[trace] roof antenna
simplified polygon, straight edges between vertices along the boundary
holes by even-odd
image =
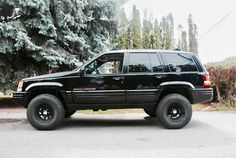
[[[182,49],[180,48],[174,48],[173,51],[182,51]]]

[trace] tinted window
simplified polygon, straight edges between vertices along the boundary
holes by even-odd
[[[160,62],[156,53],[150,53],[150,56],[152,68],[153,72],[162,72],[163,70],[162,71],[162,67],[160,63]]]
[[[192,56],[191,54],[177,53],[162,53],[169,67],[172,72],[183,72],[198,71],[198,70],[192,58]]]
[[[129,72],[151,72],[150,60],[149,53],[130,53],[129,56]]]

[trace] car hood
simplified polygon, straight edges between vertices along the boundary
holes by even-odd
[[[68,71],[66,72],[53,73],[49,74],[43,75],[27,78],[23,79],[25,81],[38,80],[42,80],[52,78],[59,78],[73,75],[74,74],[76,73],[73,71]]]

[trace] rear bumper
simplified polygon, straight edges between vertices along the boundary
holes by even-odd
[[[192,93],[193,97],[193,104],[200,103],[204,103],[212,101],[213,97],[213,89],[211,88],[206,88],[208,89],[202,88],[198,89],[194,89],[193,91],[193,95]]]
[[[16,92],[14,93],[13,94],[13,102],[17,104],[18,105],[24,106],[25,108],[26,104],[26,92]]]

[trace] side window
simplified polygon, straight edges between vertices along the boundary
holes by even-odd
[[[135,73],[142,72],[151,72],[151,68],[150,61],[149,53],[129,53],[129,67],[128,72],[132,72],[130,73],[137,72]]]
[[[158,57],[156,53],[150,53],[150,56],[152,68],[153,72],[162,72],[163,70],[162,71],[162,66],[161,65]]]
[[[115,54],[106,54],[100,57],[93,62],[88,65],[85,69],[86,74],[117,74],[122,72],[123,63],[123,59],[124,55],[123,53],[117,53]]]
[[[194,71],[194,72],[196,71],[197,72],[198,70],[196,65],[192,58],[192,56],[191,54],[179,53],[162,53],[163,56],[167,63],[169,67],[172,72],[190,72]]]

